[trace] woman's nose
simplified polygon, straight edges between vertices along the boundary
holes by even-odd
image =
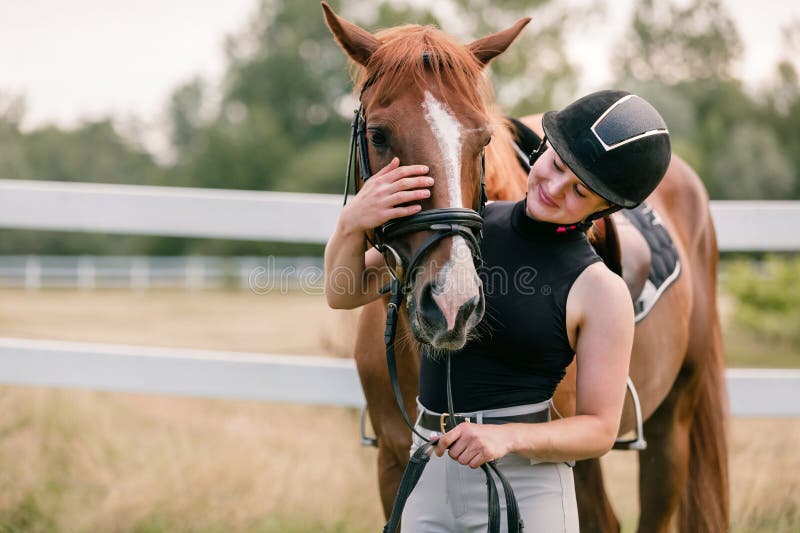
[[[551,197],[562,197],[569,185],[569,180],[565,174],[553,172],[547,181],[547,190]]]

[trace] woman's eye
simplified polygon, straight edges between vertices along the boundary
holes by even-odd
[[[578,185],[576,184],[572,187],[574,187],[574,190],[579,197],[584,198],[587,196],[581,192]]]

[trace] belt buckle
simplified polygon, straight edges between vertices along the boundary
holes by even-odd
[[[443,434],[447,433],[446,427],[445,426],[445,422],[448,417],[449,417],[449,413],[442,413],[439,418],[440,418],[439,422],[441,434]],[[472,422],[471,421],[469,417],[464,417],[464,421],[468,423]]]
[[[449,413],[442,413],[440,416],[440,421],[439,419],[440,426],[440,430],[441,434],[445,434],[447,431],[445,427],[445,421],[448,416],[449,418]]]

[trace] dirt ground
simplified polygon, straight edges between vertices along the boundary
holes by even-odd
[[[375,531],[382,526],[376,484],[375,451],[358,446],[358,413],[351,409],[7,386],[0,388],[0,531]],[[28,291],[0,291],[0,337],[20,337],[299,354],[348,356],[354,314],[328,310],[322,297],[296,293],[260,295],[245,292],[133,291]],[[734,419],[731,428],[732,512],[733,531],[800,531],[800,452],[800,419]],[[612,452],[603,459],[608,472],[607,485],[626,532],[635,530],[637,467],[633,452]]]

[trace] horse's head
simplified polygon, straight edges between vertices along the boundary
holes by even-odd
[[[492,137],[491,92],[483,70],[487,63],[506,49],[530,19],[523,19],[510,28],[466,45],[459,44],[436,28],[410,25],[385,30],[374,35],[338,16],[323,2],[326,20],[340,47],[361,67],[356,79],[356,87],[363,112],[367,166],[375,172],[397,156],[402,164],[426,164],[434,181],[430,198],[422,202],[423,213],[435,209],[465,208],[479,211],[481,206],[484,149]],[[418,341],[440,349],[459,349],[465,344],[467,335],[482,318],[484,310],[482,286],[475,267],[474,256],[478,252],[466,233],[451,233],[426,248],[436,229],[426,227],[409,232],[401,232],[389,242],[407,265],[420,250],[424,250],[417,268],[405,273],[408,285],[405,302],[412,331]]]

